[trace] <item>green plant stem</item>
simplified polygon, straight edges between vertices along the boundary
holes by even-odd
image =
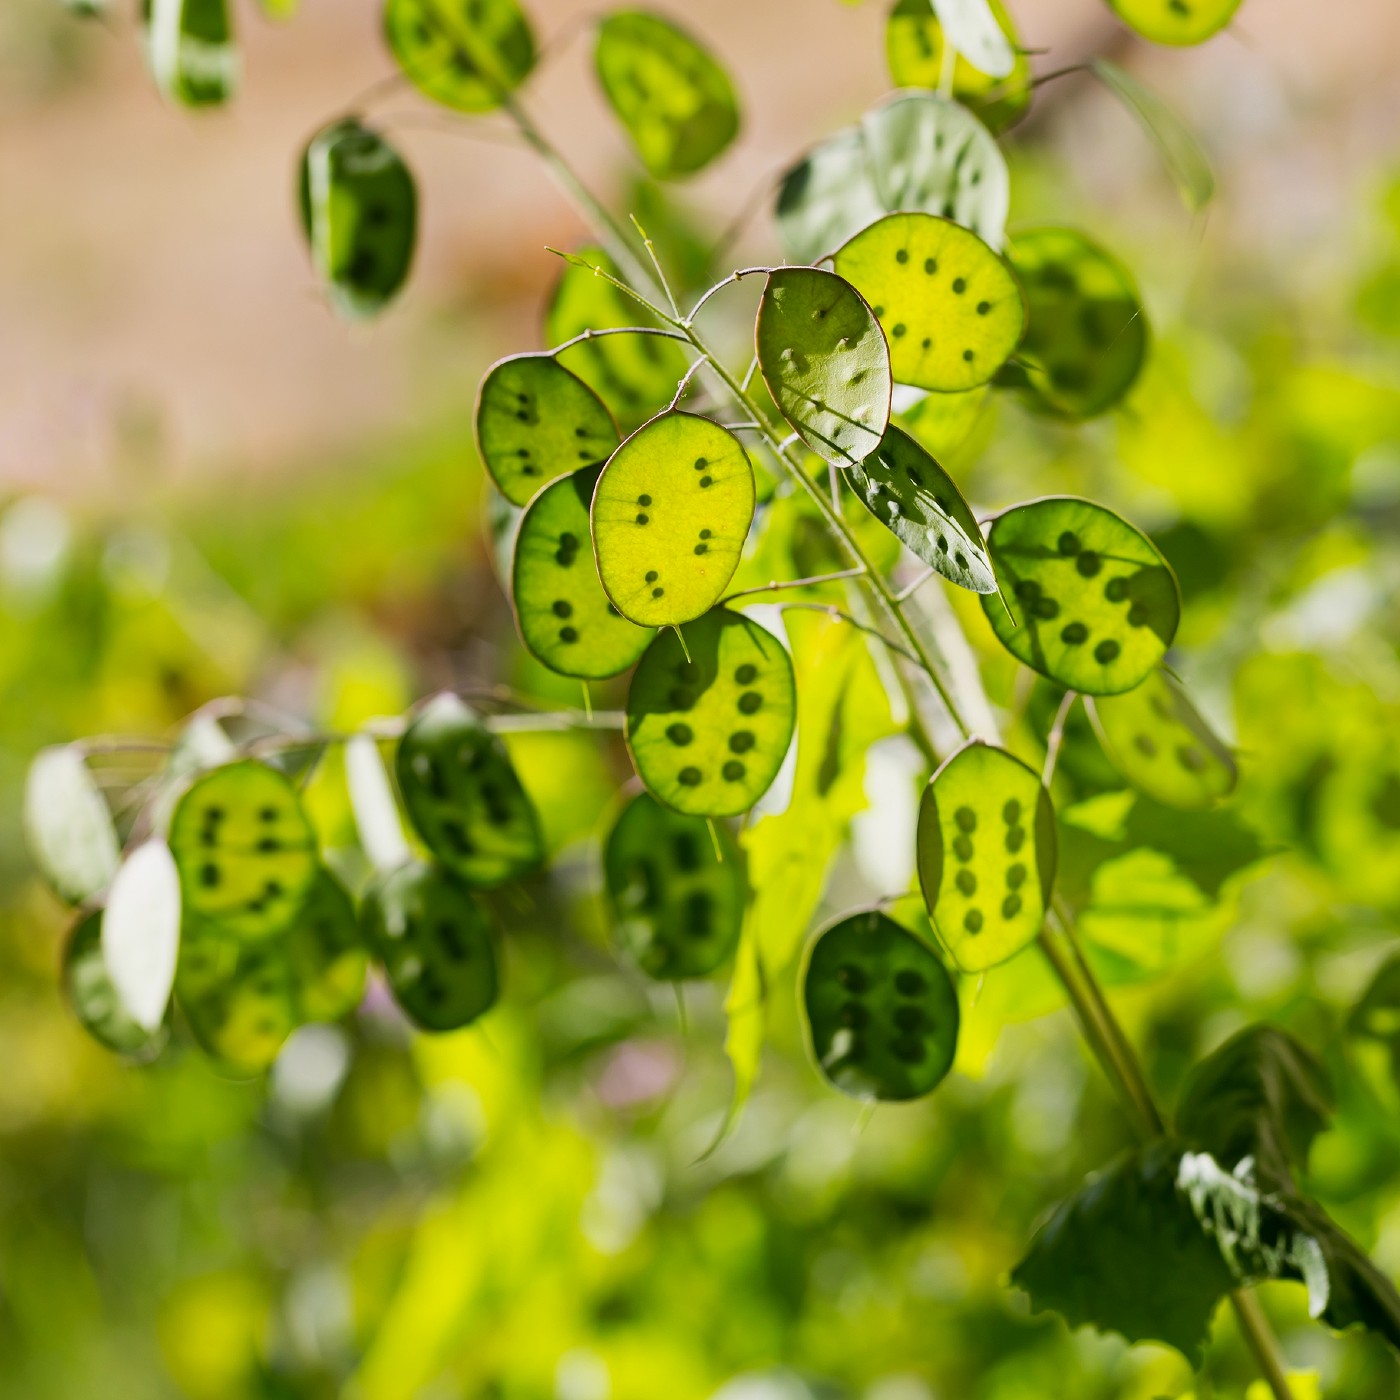
[[[900,598],[884,581],[834,506],[802,468],[749,392],[731,373],[689,322],[672,316],[633,292],[661,320],[683,334],[755,425],[791,478],[807,495],[835,541],[866,571],[862,578],[905,639],[963,737],[971,732],[934,658],[903,611]],[[1083,959],[1069,930],[1058,931],[1070,949],[1068,957],[1048,929],[1041,932],[1039,943],[1063,987],[1091,1049],[1145,1136],[1158,1136],[1165,1128],[1138,1060],[1087,961]],[[539,131],[509,96],[502,103],[529,143],[602,237],[612,256],[634,282],[661,291],[621,225],[578,177],[561,153]],[[1243,1289],[1230,1295],[1240,1328],[1276,1400],[1294,1400],[1270,1326],[1256,1300]],[[917,712],[911,704],[911,725],[922,730]],[[926,735],[922,747],[931,754],[934,750]]]

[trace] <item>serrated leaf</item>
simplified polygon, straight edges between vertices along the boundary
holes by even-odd
[[[864,1100],[904,1101],[929,1094],[950,1071],[956,1051],[959,1020],[958,996],[947,970],[932,949],[885,915],[874,910],[843,917],[821,932],[810,947],[802,979],[802,997],[812,1055],[824,1077],[842,1092]]]
[[[834,266],[870,304],[888,340],[892,373],[898,382],[930,390],[956,393],[989,381],[1017,346],[1026,325],[1026,309],[1019,285],[1004,260],[974,234],[950,220],[926,214],[891,214],[863,230],[836,252]]]
[[[997,586],[977,520],[952,479],[919,443],[892,423],[875,453],[849,469],[847,480],[871,513],[920,559],[956,585],[978,593],[993,593]]]
[[[1193,705],[1183,687],[1161,669],[1129,693],[1108,697],[1086,697],[1086,707],[1104,750],[1120,773],[1133,785],[1165,805],[1185,810],[1206,809],[1233,790],[1238,776],[1234,758]]]
[[[684,646],[673,630],[659,632],[638,664],[628,693],[625,736],[636,770],[650,793],[674,810],[698,816],[732,816],[748,810],[773,783],[791,741],[796,706],[792,662],[778,638],[742,615],[718,608],[685,627]]]
[[[166,98],[190,106],[218,105],[230,99],[237,87],[240,74],[239,56],[234,37],[228,0],[149,0],[146,45],[150,68],[160,91]]]
[[[297,790],[284,775],[256,760],[242,760],[213,770],[196,779],[174,808],[169,831],[170,849],[179,871],[184,907],[189,915],[212,920],[230,933],[250,939],[270,938],[282,932],[295,917],[316,876],[318,861],[316,836],[302,808]]]
[[[560,674],[585,679],[599,679],[615,675],[631,666],[647,647],[653,632],[622,617],[603,589],[590,541],[590,510],[601,467],[586,467],[540,491],[522,518],[515,545],[510,590],[521,635],[526,647],[541,663]]]
[[[106,973],[126,1014],[147,1032],[154,1033],[162,1022],[173,984],[180,941],[182,899],[180,875],[169,846],[154,840],[135,849],[125,859],[112,882],[107,898],[102,925],[102,950]]]
[[[474,416],[476,441],[483,462],[499,490],[515,505],[526,506],[543,486],[582,467],[600,464],[615,450],[620,440],[617,427],[605,405],[586,384],[549,354],[530,353],[510,356],[494,364],[481,383]]]
[[[366,892],[360,922],[365,939],[381,959],[396,1002],[417,1026],[430,1031],[446,1031],[470,1024],[493,1006],[499,993],[499,978],[493,937],[486,915],[471,892],[444,868],[412,862],[380,876]]]
[[[1111,7],[1125,23],[1145,38],[1164,45],[1185,46],[1199,44],[1224,28],[1238,10],[1241,0],[1107,0]]]
[[[599,27],[595,53],[595,65],[603,90],[647,169],[657,178],[675,178],[692,174],[708,164],[731,144],[739,129],[738,104],[728,75],[715,59],[681,28],[660,16],[638,11],[619,11],[606,16]]]
[[[1107,59],[1095,58],[1088,64],[1091,71],[1132,113],[1157,148],[1187,208],[1194,213],[1204,208],[1215,194],[1215,180],[1209,161],[1197,138],[1165,103],[1126,70]]]
[[[116,871],[121,856],[112,814],[80,749],[65,745],[44,749],[33,760],[26,778],[23,814],[25,837],[29,853],[44,878],[59,896],[70,904],[81,904],[106,888]]]
[[[675,813],[643,792],[628,803],[609,833],[603,852],[603,872],[618,944],[648,976],[666,981],[708,976],[731,956],[739,937],[747,891],[738,847],[726,826],[716,824],[712,830],[704,819]]]
[[[606,335],[574,345],[558,356],[559,362],[574,372],[600,396],[624,432],[631,432],[669,403],[687,367],[687,356],[679,343],[661,335]],[[654,317],[594,270],[595,266],[612,276],[618,276],[617,266],[602,248],[586,247],[573,256],[554,289],[546,313],[545,338],[550,345],[558,345],[586,331],[630,327],[660,328]]]
[[[382,136],[350,118],[323,129],[308,144],[300,166],[299,201],[302,225],[316,270],[336,311],[351,321],[379,314],[403,287],[412,264],[417,238],[417,192],[413,175],[394,147]]]
[[[596,485],[591,510],[591,531],[599,580],[621,616],[643,627],[675,626],[698,619],[716,604],[733,575],[755,512],[753,465],[736,435],[704,417],[672,410],[653,419],[628,438],[606,463]]]
[[[387,0],[384,16],[385,33],[390,50],[406,76],[425,96],[461,111],[478,112],[494,109],[531,73],[537,56],[531,27],[516,0]]]
[[[1149,333],[1139,294],[1126,268],[1094,242],[1073,229],[1042,228],[1016,232],[1006,253],[1026,295],[1028,323],[1015,368],[1029,404],[1042,412],[1074,421],[1096,416],[1119,402],[1134,384],[1148,353]]]
[[[538,816],[520,782],[503,744],[457,696],[442,692],[420,708],[399,743],[395,766],[399,790],[411,822],[437,860],[469,887],[490,888],[534,871],[544,859],[544,846]]]
[[[921,799],[917,838],[919,885],[940,940],[959,969],[977,972],[1008,960],[1035,938],[1042,924],[1054,884],[1057,849],[1054,811],[1037,774],[1004,750],[974,740],[955,753],[936,771]]]
[[[889,421],[892,386],[889,348],[872,309],[855,289],[840,276],[814,268],[781,268],[770,272],[757,314],[756,345],[761,374],[782,414],[814,452],[833,465],[843,468],[871,454],[879,445]]]
[[[1048,497],[1013,507],[996,517],[987,533],[989,550],[1002,590],[995,600],[983,597],[983,609],[997,638],[1019,660],[1061,685],[1089,695],[1112,695],[1134,688],[1159,666],[1175,635],[1180,615],[1180,597],[1174,573],[1148,537],[1106,508],[1078,497]]]

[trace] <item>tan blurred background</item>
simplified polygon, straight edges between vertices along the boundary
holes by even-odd
[[[418,172],[423,199],[420,259],[403,301],[373,327],[345,327],[317,298],[289,198],[296,156],[309,133],[392,69],[379,35],[380,0],[306,0],[292,23],[269,23],[249,0],[236,6],[245,65],[242,95],[227,110],[193,114],[164,106],[142,67],[128,4],[102,23],[76,21],[57,0],[6,0],[0,12],[0,483],[84,497],[157,474],[278,474],[420,420],[467,412],[479,369],[494,355],[535,341],[539,302],[556,267],[542,246],[579,232],[571,213],[535,164],[506,145],[429,128],[425,106],[403,91],[375,105]],[[1223,194],[1208,222],[1190,225],[1130,121],[1081,78],[1050,84],[1022,138],[1063,143],[1075,195],[1105,220],[1161,219],[1171,226],[1155,296],[1180,293],[1202,239],[1232,240],[1247,257],[1251,239],[1266,229],[1272,256],[1296,257],[1299,277],[1355,252],[1330,237],[1342,204],[1365,196],[1400,128],[1400,4],[1393,0],[1247,0],[1236,26],[1201,51],[1173,52],[1133,42],[1100,0],[1013,0],[1012,9],[1042,71],[1105,52],[1126,63],[1188,114],[1218,162]],[[882,50],[883,2],[846,7],[833,0],[656,0],[716,48],[736,71],[748,112],[742,144],[686,192],[719,223],[807,142],[856,114],[887,87]],[[598,5],[536,0],[530,7],[548,56],[529,98],[542,124],[573,152],[591,180],[612,192],[629,159],[590,79],[586,20]],[[756,256],[772,255],[762,215],[748,239]]]

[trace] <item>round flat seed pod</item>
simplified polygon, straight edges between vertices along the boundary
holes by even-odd
[[[586,467],[542,490],[523,516],[515,545],[511,591],[522,640],[529,651],[546,666],[560,674],[585,679],[600,679],[618,674],[637,661],[653,634],[622,617],[603,591],[590,542],[590,509],[601,466]]]
[[[954,59],[953,95],[972,110],[994,135],[1013,126],[1028,110],[1031,99],[1031,75],[1028,60],[1018,41],[1013,23],[1000,0],[992,0],[980,8],[995,23],[1010,51],[1010,68],[1003,62],[992,62],[990,53],[981,60],[988,65],[986,71],[974,65],[959,51]],[[886,25],[886,59],[895,87],[937,89],[943,77],[944,33],[930,0],[898,0]]]
[[[548,354],[520,354],[496,362],[481,383],[475,411],[475,430],[479,453],[498,488],[513,504],[524,506],[547,483],[586,464],[602,463],[615,449],[620,439],[616,424],[605,405],[587,385]]]
[[[525,793],[502,743],[457,696],[443,693],[424,705],[405,732],[396,753],[396,777],[410,820],[435,858],[470,886],[488,888],[531,872],[543,861],[544,847],[537,814]]]
[[[318,872],[317,878],[295,922],[285,936],[285,957],[291,976],[295,1006],[299,1021],[335,1022],[358,1006],[364,994],[369,958],[360,934],[357,914],[351,897],[337,878],[323,867]]]
[[[990,553],[1002,589],[999,600],[983,599],[983,608],[998,639],[1017,658],[1060,685],[1087,695],[1113,695],[1132,689],[1156,669],[1174,638],[1180,615],[1180,594],[1172,569],[1147,536],[1104,507],[1076,497],[1050,497],[1013,507],[997,517],[986,534]]]
[[[843,277],[815,268],[780,268],[769,274],[759,308],[756,327],[756,345],[762,375],[781,412],[808,446],[828,462],[843,468],[875,451],[888,424],[892,390],[890,350],[869,304]]]
[[[734,89],[724,69],[682,29],[656,15],[624,10],[607,16],[599,27],[595,53],[596,71],[608,100],[649,172],[660,179],[688,175],[703,168],[730,144],[739,130],[739,114]]]
[[[1019,358],[1023,361],[1026,385],[1032,405],[1052,414],[1075,420],[1098,415],[1120,400],[1136,380],[1147,353],[1149,332],[1138,293],[1127,270],[1104,250],[1073,229],[1040,228],[1015,235],[1007,254],[1026,295],[1029,319]]]
[[[319,865],[315,835],[295,788],[285,776],[259,761],[242,760],[211,770],[196,780],[177,803],[170,822],[169,845],[179,871],[183,908],[188,915],[217,922],[225,932],[253,941],[279,934],[293,922],[312,885]]]
[[[1225,27],[1233,17],[1242,0],[1109,0],[1110,6],[1124,22],[1145,38],[1164,45],[1189,46],[1203,42]]]
[[[406,281],[414,255],[417,230],[417,193],[413,176],[395,149],[381,136],[351,119],[328,126],[309,143],[300,166],[300,212],[314,265],[338,314],[354,320],[376,315],[394,298]]]
[[[125,1009],[107,971],[101,943],[102,912],[98,910],[79,917],[70,934],[63,955],[62,982],[66,996],[80,1024],[102,1045],[121,1054],[146,1057],[158,1052],[167,1036],[163,1025],[154,1034],[138,1023]]]
[[[827,927],[810,946],[803,977],[803,999],[812,1051],[823,1076],[841,1092],[866,1100],[903,1101],[929,1094],[944,1078],[954,1062],[959,1026],[959,1006],[953,982],[939,957],[918,938],[878,911],[867,911],[847,917]]]
[[[892,424],[877,450],[849,471],[848,480],[866,507],[920,559],[956,585],[980,593],[994,593],[997,586],[978,522],[955,484],[935,459],[911,436]]]
[[[660,335],[608,335],[579,343],[560,353],[559,361],[580,376],[602,398],[624,431],[632,431],[669,403],[689,363],[681,344]],[[658,326],[652,317],[611,283],[584,267],[567,264],[552,295],[546,316],[545,335],[548,344],[558,345],[589,330]],[[585,246],[578,255],[615,277],[619,270],[602,249]]]
[[[457,110],[477,112],[497,108],[503,95],[517,88],[534,68],[536,49],[530,25],[516,0],[387,0],[384,18],[386,40],[397,63],[412,83],[429,98]]]
[[[1014,350],[1025,328],[1026,313],[1021,291],[1006,262],[976,235],[946,219],[918,213],[889,215],[856,235],[836,253],[835,267],[870,303],[888,340],[894,380],[936,391],[964,391],[989,380]]]
[[[700,617],[716,603],[734,573],[755,511],[755,489],[752,465],[742,444],[734,434],[707,419],[689,413],[667,412],[650,421],[627,439],[606,463],[598,480],[591,507],[591,529],[598,574],[605,592],[622,616],[643,627],[674,626]]]
[[[166,98],[191,107],[220,105],[232,97],[238,85],[241,65],[234,37],[229,0],[160,0],[142,9],[146,29],[146,54],[157,86]]]
[[[679,812],[699,816],[733,816],[747,810],[772,785],[792,739],[797,707],[792,661],[779,641],[757,623],[725,609],[715,609],[685,629],[689,660],[674,630],[658,634],[637,666],[628,695],[625,736],[634,764],[645,786],[660,802]]]
[[[1238,771],[1232,754],[1211,730],[1182,687],[1161,669],[1127,694],[1085,699],[1086,708],[1099,738],[1115,767],[1133,786],[1166,805],[1187,810],[1207,808],[1234,789]]]
[[[209,920],[187,916],[182,930],[180,955],[175,984],[176,995],[200,1047],[229,1070],[240,1075],[258,1074],[271,1064],[298,1023],[293,977],[280,939],[249,943]]]
[[[379,879],[366,894],[361,913],[363,936],[382,961],[395,1001],[416,1025],[430,1031],[451,1031],[473,1022],[494,1005],[500,988],[496,954],[487,916],[470,891],[445,870],[435,865],[415,863],[397,868]]]
[[[920,211],[945,217],[972,231],[993,249],[1001,246],[1009,206],[1009,178],[1004,157],[988,129],[963,104],[926,91],[902,91],[869,111],[861,121],[871,178],[882,205],[887,211]]]
[[[846,128],[811,150],[783,176],[775,209],[778,230],[790,262],[811,264],[844,242],[853,234],[887,212],[877,194],[870,176],[863,133],[859,127]]]
[[[1057,848],[1054,810],[1037,774],[1005,751],[974,740],[941,765],[924,792],[919,811],[916,848],[920,886],[939,937],[959,968],[978,972],[1008,960],[1035,938],[1040,929],[1053,887]]]
[[[618,942],[626,954],[649,976],[664,981],[703,977],[715,971],[732,953],[739,937],[746,897],[744,873],[737,845],[726,827],[714,828],[724,859],[719,858],[706,820],[673,812],[643,792],[627,805],[610,833],[604,850],[603,869]]]

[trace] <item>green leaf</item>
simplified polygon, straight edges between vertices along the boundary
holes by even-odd
[[[103,911],[95,910],[79,917],[70,934],[63,954],[62,983],[66,997],[79,1023],[103,1046],[120,1054],[150,1058],[160,1051],[166,1038],[164,1027],[160,1025],[153,1031],[138,1023],[122,1002],[107,970],[102,941]]]
[[[648,170],[659,179],[690,175],[706,166],[735,139],[740,123],[737,101],[728,75],[709,53],[679,27],[655,14],[624,10],[607,16],[599,27],[594,59],[598,76],[607,98]]]
[[[1125,23],[1145,38],[1164,45],[1185,46],[1199,44],[1224,28],[1230,22],[1242,0],[1107,0],[1111,7]]]
[[[585,679],[602,679],[629,668],[645,649],[653,633],[623,618],[604,593],[590,543],[590,508],[601,467],[585,467],[542,490],[524,514],[516,540],[510,590],[523,643],[541,663],[560,674]]]
[[[65,745],[44,749],[33,760],[26,778],[23,813],[25,837],[30,856],[49,885],[65,901],[76,906],[92,898],[108,886],[119,864],[120,851],[112,814],[79,748]]]
[[[1165,103],[1126,70],[1109,60],[1100,58],[1090,61],[1090,70],[1133,114],[1157,148],[1187,208],[1194,213],[1205,207],[1215,194],[1215,180],[1209,161],[1197,138]]]
[[[971,230],[994,249],[1002,243],[1009,203],[1009,180],[1005,161],[992,135],[967,109],[932,92],[901,92],[867,112],[859,127],[843,130],[812,150],[783,176],[775,212],[783,242],[792,261],[812,262],[822,258],[887,212],[917,211],[949,218]]]
[[[635,429],[668,403],[687,368],[687,356],[680,343],[659,335],[607,335],[577,344],[558,355],[559,362],[577,374],[601,397],[625,433]],[[576,264],[565,268],[552,294],[546,316],[545,335],[549,344],[557,345],[588,331],[638,326],[659,329],[659,322],[623,292],[592,269],[596,266],[613,277],[619,275],[616,265],[600,247],[581,248]]]
[[[494,109],[530,74],[537,59],[533,32],[516,0],[387,0],[384,17],[386,39],[393,56],[409,80],[431,99],[460,111],[479,112]]]
[[[1000,642],[1019,660],[1060,684],[1088,695],[1112,695],[1134,688],[1159,666],[1175,635],[1181,610],[1177,581],[1165,559],[1145,535],[1108,509],[1078,497],[1048,497],[1013,507],[996,517],[986,537],[1002,591],[995,600],[983,597],[983,609]]]
[[[732,955],[740,934],[746,890],[740,853],[728,828],[671,811],[643,792],[629,802],[610,831],[603,853],[603,869],[617,940],[624,951],[647,975],[660,980],[678,980],[708,976]]]
[[[965,227],[994,249],[1002,243],[1009,203],[1009,183],[1004,158],[987,128],[963,106],[931,92],[901,92],[866,113],[863,122],[870,176],[886,211],[920,212],[943,217]]]
[[[498,999],[499,981],[494,941],[486,915],[471,892],[448,871],[432,864],[412,863],[380,876],[366,893],[361,913],[362,935],[382,961],[395,1000],[413,1022],[424,1030],[445,1031],[465,1026],[482,1016]]]
[[[755,512],[753,465],[736,435],[701,416],[673,411],[658,416],[629,437],[607,462],[596,485],[591,512],[591,531],[601,586],[621,615],[642,627],[679,625],[702,616],[718,601],[735,570]]]
[[[1266,1025],[1253,1025],[1237,1033],[1192,1070],[1177,1108],[1178,1133],[1205,1148],[1229,1171],[1246,1158],[1252,1159],[1255,1174],[1272,1187],[1293,1189],[1293,1168],[1305,1168],[1312,1142],[1326,1127],[1335,1106],[1327,1072],[1309,1050],[1285,1032]]]
[[[779,640],[755,622],[719,607],[686,627],[684,645],[673,629],[660,633],[646,650],[634,674],[627,701],[626,741],[639,777],[656,798],[676,811],[699,816],[732,816],[748,810],[775,779],[792,737],[796,706],[792,662]]]
[[[583,466],[603,463],[620,442],[617,426],[605,405],[585,383],[548,354],[528,353],[508,357],[495,363],[481,383],[474,417],[478,451],[499,490],[514,504],[525,506],[544,485]]]
[[[1164,1140],[1118,1159],[1061,1205],[1038,1231],[1010,1278],[1029,1293],[1034,1310],[1055,1309],[1072,1326],[1088,1325],[1118,1332],[1130,1341],[1160,1340],[1179,1349],[1198,1367],[1203,1359],[1211,1318],[1220,1300],[1237,1282],[1215,1243],[1203,1230],[1175,1184],[1182,1148]]]
[[[122,1010],[137,1025],[152,1035],[161,1026],[170,997],[178,956],[182,908],[180,876],[169,848],[163,842],[149,841],[129,853],[114,877],[107,897],[102,924],[102,950],[105,969]]]
[[[932,1091],[950,1071],[956,1051],[959,1017],[957,993],[948,972],[931,948],[883,914],[873,910],[841,918],[818,935],[809,952],[803,977],[803,1002],[812,1054],[823,1076],[842,1092],[862,1099],[900,1101],[920,1097]]]
[[[873,311],[860,294],[843,277],[814,268],[780,268],[770,272],[759,307],[756,329],[758,359],[765,383],[785,418],[814,452],[833,465],[847,467],[876,451],[888,424],[892,389],[889,348]]]
[[[952,479],[916,440],[891,423],[878,449],[861,463],[850,468],[847,479],[862,501],[916,556],[954,584],[978,593],[993,593],[997,587],[978,522]]]
[[[538,816],[524,791],[502,743],[456,695],[442,692],[422,705],[401,739],[396,758],[396,775],[403,802],[414,827],[437,860],[470,887],[489,888],[534,871],[545,857]]]
[[[369,958],[361,940],[355,908],[343,886],[323,868],[294,924],[278,939],[249,944],[208,919],[186,919],[176,980],[176,995],[201,1047],[228,1070],[241,1075],[259,1074],[274,1061],[289,1034],[304,1021],[335,1021],[355,1008],[363,997]]]
[[[984,58],[1000,71],[1000,76],[976,66],[965,52],[959,46],[957,32],[952,34],[956,54],[952,78],[952,94],[974,111],[994,134],[1007,130],[1023,116],[1031,102],[1031,75],[1028,61],[1019,46],[1013,22],[999,0],[978,0],[969,7],[981,32],[989,22],[1002,36],[997,59]],[[930,0],[897,0],[885,27],[886,59],[893,82],[897,87],[937,89],[943,77],[944,30]],[[981,42],[997,44],[988,30]],[[942,0],[940,11],[946,13],[950,0]]]
[[[337,313],[354,321],[380,313],[404,286],[413,260],[417,234],[417,193],[413,176],[396,150],[383,137],[352,119],[326,126],[307,146],[300,166],[299,201],[302,223],[315,268]]]
[[[1037,774],[1006,751],[973,740],[948,759],[932,777],[920,804],[917,839],[918,872],[923,896],[939,938],[958,968],[978,972],[1008,960],[1034,939],[1040,930],[1055,880],[1056,832],[1053,808]]]
[[[1183,687],[1164,670],[1158,670],[1132,691],[1118,696],[1086,698],[1086,707],[1103,748],[1123,776],[1136,787],[1165,805],[1186,810],[1206,809],[1235,789],[1237,770],[1231,751],[1218,739],[1191,702]]]
[[[240,77],[239,54],[235,44],[228,0],[150,0],[146,44],[149,64],[159,90],[168,99],[189,106],[221,105],[233,95]]]
[[[1101,247],[1077,231],[1059,228],[1041,228],[1018,232],[1008,245],[1008,257],[1026,295],[1029,322],[1020,353],[1018,371],[1030,406],[1052,415],[1078,421],[1100,414],[1121,400],[1136,380],[1147,355],[1150,333],[1137,290],[1127,270]]]
[[[1020,287],[1006,263],[977,236],[954,222],[930,214],[890,214],[856,235],[835,254],[834,266],[870,303],[888,340],[894,380],[930,390],[949,392],[967,390],[990,380],[1016,347],[1026,326],[1026,310]]]
[[[244,759],[218,768],[196,779],[177,804],[170,822],[169,842],[179,873],[186,914],[217,921],[227,932],[252,940],[272,937],[282,932],[294,919],[315,878],[318,862],[316,838],[295,788],[286,777],[263,763]]]

